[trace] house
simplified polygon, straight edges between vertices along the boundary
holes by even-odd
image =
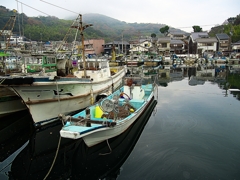
[[[112,48],[114,45],[116,53],[121,54],[121,53],[126,54],[128,54],[128,52],[130,48],[130,44],[126,41],[112,41],[114,42],[110,42],[103,45],[103,47],[104,51],[103,49],[104,54],[106,54],[111,55],[112,51]]]
[[[222,54],[225,55],[227,55],[230,49],[230,38],[227,34],[223,33],[218,33],[220,34],[216,34],[216,37],[218,41],[217,44],[217,51]]]
[[[171,39],[170,42],[170,53],[173,54],[184,54],[185,52],[185,44],[182,40],[176,39]]]
[[[197,45],[197,54],[202,55],[204,53],[210,54],[214,54],[216,52],[217,48],[217,42],[218,42],[216,38],[214,37],[210,37],[212,38],[202,38],[196,39]]]
[[[211,54],[215,53],[217,49],[217,43],[218,41],[216,37],[209,37],[208,33],[206,32],[192,32],[189,38],[189,53],[191,54],[195,54],[201,56],[203,56],[204,53]]]
[[[103,39],[92,39],[88,40],[84,40],[85,55],[86,54],[94,54],[98,55],[102,53],[104,50],[103,45],[105,44],[105,40]]]
[[[132,54],[144,54],[148,53],[150,48],[152,47],[152,43],[150,39],[141,39],[138,41],[130,42],[130,48],[129,52]]]
[[[175,31],[174,30],[170,31],[167,35],[167,37],[171,37],[169,38],[179,40],[184,40],[188,38],[188,33],[182,31],[176,30]]]
[[[186,33],[186,32],[174,29],[173,29],[166,35],[171,38],[170,49],[171,53],[178,54],[184,54],[188,53],[188,40],[190,33]]]
[[[231,58],[235,58],[240,59],[240,41],[238,41],[236,42],[231,44],[232,51],[231,56]],[[240,65],[240,60],[239,63]]]
[[[233,52],[240,53],[240,40],[236,42],[231,44],[232,50]]]
[[[170,56],[170,44],[171,38],[169,37],[159,37],[157,42],[158,50],[159,54],[165,56]]]

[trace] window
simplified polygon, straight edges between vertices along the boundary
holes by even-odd
[[[165,48],[167,47],[167,43],[161,43],[161,45],[164,49]]]

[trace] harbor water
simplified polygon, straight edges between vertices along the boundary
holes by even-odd
[[[233,76],[235,79],[219,77],[214,77],[210,79],[204,78],[198,79],[184,74],[179,78],[175,76],[169,79],[165,76],[158,79],[157,104],[153,111],[140,121],[138,121],[125,132],[119,136],[109,140],[109,144],[104,142],[93,147],[89,148],[85,145],[82,139],[76,140],[63,139],[59,137],[59,131],[62,126],[61,122],[52,123],[36,130],[31,125],[32,118],[27,111],[0,119],[1,127],[1,134],[0,139],[1,143],[0,162],[0,179],[65,179],[89,179],[148,180],[199,180],[203,179],[216,180],[240,180],[240,91],[230,91],[240,82],[240,78],[239,74]]]

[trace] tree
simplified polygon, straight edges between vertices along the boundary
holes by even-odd
[[[155,32],[154,34],[153,32],[151,35],[152,38],[155,38],[156,36]]]
[[[202,28],[199,26],[196,25],[192,26],[192,27],[195,33],[196,32],[202,32]]]
[[[169,26],[165,26],[159,29],[161,30],[158,30],[166,36],[168,32],[169,28]]]

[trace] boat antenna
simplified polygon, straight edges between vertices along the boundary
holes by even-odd
[[[85,52],[84,42],[84,38],[83,31],[88,27],[93,26],[92,24],[88,24],[83,26],[82,17],[81,13],[80,15],[79,13],[79,25],[75,26],[71,26],[72,28],[76,28],[81,31],[80,32],[80,33],[82,45],[82,55],[83,61],[84,71],[84,75],[85,79],[87,77],[86,68]]]

